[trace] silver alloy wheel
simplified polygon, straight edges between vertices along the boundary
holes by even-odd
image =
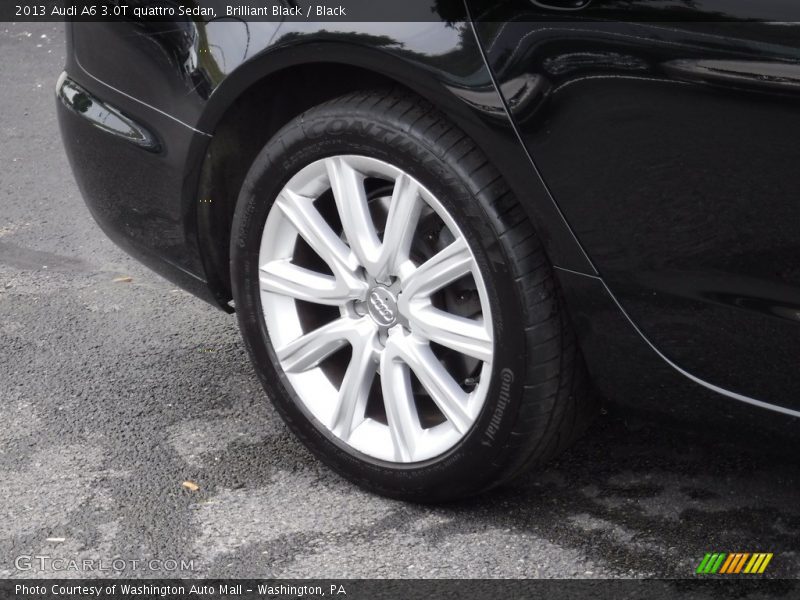
[[[325,428],[354,449],[371,457],[397,463],[419,462],[443,454],[468,433],[485,403],[491,373],[493,334],[487,291],[469,244],[449,213],[425,187],[403,170],[380,160],[357,155],[342,155],[319,160],[301,169],[284,187],[269,212],[262,236],[259,255],[260,296],[265,321],[278,361],[304,408]]]

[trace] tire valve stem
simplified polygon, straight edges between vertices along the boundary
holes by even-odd
[[[479,378],[469,377],[463,381],[462,386],[474,388],[479,382]]]

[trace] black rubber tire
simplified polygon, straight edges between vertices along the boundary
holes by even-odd
[[[244,182],[235,211],[231,243],[231,266],[233,293],[241,331],[257,373],[270,399],[291,429],[323,461],[345,477],[374,492],[407,500],[433,503],[476,494],[507,481],[532,466],[542,464],[563,450],[584,430],[595,410],[584,366],[549,263],[531,225],[506,183],[477,145],[428,102],[400,90],[377,90],[347,95],[313,108],[292,121],[273,137],[256,158]],[[258,283],[258,255],[261,234],[269,209],[287,180],[303,166],[328,155],[364,154],[395,164],[422,182],[445,205],[469,241],[489,291],[495,338],[494,370],[486,404],[472,429],[457,445],[443,455],[425,462],[403,465],[375,460],[344,445],[304,410],[279,367],[263,320]]]

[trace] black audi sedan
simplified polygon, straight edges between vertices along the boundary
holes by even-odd
[[[553,458],[577,438],[591,421],[600,396],[664,416],[704,415],[714,421],[742,415],[754,423],[771,415],[793,424],[800,415],[800,33],[798,4],[781,0],[500,0],[408,1],[393,8],[418,15],[417,20],[361,20],[356,13],[326,23],[305,15],[319,2],[259,3],[296,6],[300,16],[265,16],[210,0],[197,0],[191,15],[68,24],[68,63],[56,86],[60,124],[74,173],[95,220],[118,244],[160,274],[225,311],[236,312],[246,347],[269,399],[292,430],[323,461],[352,481],[379,493],[416,501],[440,501],[485,491]]]

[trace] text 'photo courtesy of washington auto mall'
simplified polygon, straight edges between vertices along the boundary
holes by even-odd
[[[0,595],[18,598],[486,598],[792,598],[800,592],[800,170],[800,4],[781,0],[342,0],[18,0],[0,5]]]

